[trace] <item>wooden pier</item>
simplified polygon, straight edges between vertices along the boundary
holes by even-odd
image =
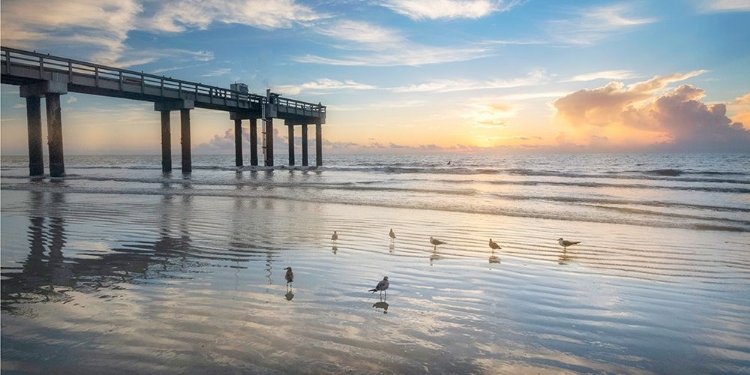
[[[20,95],[26,99],[29,151],[29,168],[31,176],[44,175],[44,169],[41,115],[41,97],[46,101],[50,177],[61,177],[65,175],[60,96],[71,92],[153,102],[155,111],[161,112],[162,170],[169,173],[172,169],[170,111],[180,111],[181,130],[182,173],[191,173],[190,110],[197,108],[226,111],[234,121],[236,166],[243,167],[242,136],[242,120],[250,120],[251,165],[258,166],[258,119],[262,120],[262,143],[265,166],[273,166],[273,118],[283,119],[288,128],[289,142],[289,165],[294,165],[294,126],[300,125],[302,129],[302,166],[308,166],[308,125],[316,124],[316,166],[322,166],[322,126],[326,118],[326,106],[285,98],[267,90],[266,96],[248,93],[244,85],[232,84],[230,88],[225,88],[111,67],[50,55],[10,48],[2,46],[0,60],[2,83],[20,86]]]

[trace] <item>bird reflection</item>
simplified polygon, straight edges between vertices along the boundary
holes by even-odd
[[[290,290],[289,289],[285,295],[285,297],[287,301],[291,301],[294,297],[294,293]]]
[[[383,309],[383,313],[386,314],[388,313],[389,304],[388,303],[384,301],[381,301],[374,304],[373,303],[373,308],[378,309]]]
[[[388,248],[389,248],[389,252],[392,253],[393,253],[395,249],[395,245],[392,243],[391,243]]]
[[[437,250],[434,250],[432,254],[430,256],[430,265],[432,266],[434,261],[436,261],[442,259],[442,256],[437,253]]]
[[[335,245],[333,245],[332,248],[332,252],[334,255],[337,254],[338,247]]]
[[[495,255],[491,255],[489,258],[489,263],[492,264],[500,264],[501,262],[500,258],[499,257]]]
[[[572,261],[573,257],[564,252],[564,253],[560,255],[558,263],[560,265],[564,265],[571,261]]]

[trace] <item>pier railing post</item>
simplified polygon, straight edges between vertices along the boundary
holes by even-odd
[[[27,122],[28,132],[29,158],[29,168],[30,176],[44,176],[44,164],[41,117],[41,98],[38,96],[28,96],[26,100]]]

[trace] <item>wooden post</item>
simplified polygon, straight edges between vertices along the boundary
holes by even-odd
[[[294,133],[294,125],[289,123],[288,128],[288,140],[289,146],[288,144],[289,152],[289,165],[291,166],[295,165]]]
[[[29,155],[29,168],[30,176],[44,176],[43,146],[42,134],[41,115],[41,98],[38,96],[27,96],[26,101],[27,120]]]
[[[242,142],[242,121],[239,117],[239,114],[237,114],[237,118],[235,120],[235,143],[236,165],[238,167],[243,167]]]
[[[191,173],[192,169],[191,162],[191,151],[190,128],[190,109],[180,109],[181,119],[181,135],[182,157],[182,174]]]
[[[273,117],[267,117],[265,123],[265,130],[266,136],[265,138],[266,142],[265,146],[266,150],[265,155],[265,166],[274,166],[273,153],[274,152],[273,147]]]
[[[171,135],[170,110],[163,110],[165,111],[160,111],[161,115],[161,136],[162,140],[161,144],[162,148],[162,170],[164,173],[172,171],[171,146]]]
[[[302,124],[302,165],[304,166],[308,166],[308,133],[307,124]]]
[[[48,134],[48,142],[50,166],[50,177],[63,177],[65,173],[63,149],[62,122],[61,113],[60,94],[56,93],[46,93],[46,107]]]
[[[257,118],[250,118],[250,136],[251,158],[251,166],[258,166],[258,154],[257,145],[258,141],[257,132]]]
[[[316,166],[323,166],[322,159],[322,124],[320,119],[318,119],[316,123]]]

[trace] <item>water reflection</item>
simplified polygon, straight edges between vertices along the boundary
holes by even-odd
[[[389,253],[393,253],[395,249],[395,245],[392,243],[391,243],[388,248],[389,249]]]
[[[383,314],[387,314],[388,312],[389,304],[383,300],[373,304],[373,308],[377,309],[381,309],[383,310]]]
[[[286,292],[285,297],[287,301],[291,301],[294,297],[294,293],[290,289]]]
[[[438,254],[437,250],[434,250],[432,254],[431,254],[429,258],[430,260],[430,266],[432,266],[434,261],[437,261],[444,258],[439,254]]]
[[[492,264],[500,264],[501,262],[500,258],[494,254],[489,257],[489,263]]]
[[[337,254],[338,248],[336,245],[333,245],[332,248],[332,252],[334,255]]]
[[[563,252],[559,257],[558,264],[560,265],[564,265],[568,263],[573,260],[573,257],[566,252]]]

